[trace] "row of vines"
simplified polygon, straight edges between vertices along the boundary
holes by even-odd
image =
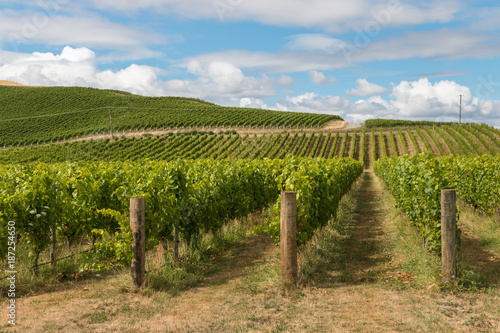
[[[208,106],[185,109],[165,108],[106,107],[102,108],[68,112],[58,114],[12,119],[5,119],[0,122],[0,146],[21,146],[25,145],[47,143],[99,134],[108,134],[112,132],[138,131],[159,129],[196,128],[202,129],[228,127],[251,128],[317,128],[332,120],[342,120],[338,116],[318,114],[274,111],[255,109]]]
[[[109,161],[122,161],[133,159],[139,155],[143,158],[163,160],[211,158],[215,159],[238,158],[252,159],[261,158],[282,159],[289,155],[300,157],[351,157],[362,162],[375,160],[388,156],[414,155],[424,150],[432,152],[435,156],[454,155],[462,155],[469,156],[486,154],[495,155],[500,152],[500,131],[486,125],[465,124],[460,127],[454,125],[439,127],[394,128],[387,131],[380,130],[345,132],[292,133],[288,132],[265,134],[260,136],[248,134],[242,135],[233,132],[218,134],[207,132],[194,132],[154,137],[109,139],[95,140],[12,149],[0,150],[0,163],[52,162],[100,160]],[[371,142],[372,151],[367,151],[366,146]]]
[[[478,210],[488,214],[498,213],[500,209],[500,157],[484,155],[476,157],[458,156],[452,156],[436,157],[428,153],[418,155],[380,159],[375,163],[374,170],[385,182],[396,201],[397,206],[403,211],[418,230],[422,238],[426,241],[429,251],[440,252],[441,226],[441,190],[448,188],[457,189],[457,195],[473,206]]]
[[[152,248],[160,242],[172,241],[175,228],[188,243],[195,241],[200,234],[220,229],[228,220],[244,216],[275,203],[275,210],[279,210],[279,190],[293,190],[298,192],[298,205],[299,241],[304,242],[311,236],[314,229],[323,224],[334,214],[339,201],[362,171],[362,164],[351,159],[323,159],[301,158],[281,160],[220,160],[203,160],[189,161],[91,162],[52,164],[5,165],[0,167],[0,243],[7,244],[7,222],[15,220],[18,240],[29,245],[35,266],[41,253],[51,245],[51,231],[54,227],[59,238],[67,239],[68,244],[77,239],[91,239],[98,250],[108,256],[91,264],[98,267],[112,258],[112,262],[127,263],[131,258],[131,233],[128,223],[129,197],[145,197],[146,207],[146,226],[147,248]],[[272,235],[279,234],[279,225],[274,219],[262,227]],[[5,247],[0,247],[0,255],[5,258]]]

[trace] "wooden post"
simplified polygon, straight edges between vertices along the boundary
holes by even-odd
[[[179,245],[179,228],[180,227],[176,226],[174,228],[174,260],[177,261],[178,261]]]
[[[442,271],[443,279],[446,283],[456,276],[456,192],[452,189],[446,189],[441,191],[441,231]]]
[[[296,214],[297,210],[296,203],[296,192],[291,192],[285,191],[281,193],[281,205],[280,228],[280,240],[281,262],[281,274],[283,287],[288,288],[295,288],[297,283],[297,222],[297,218]]]
[[[145,199],[142,197],[138,198],[130,198],[130,225],[133,237],[132,248],[134,256],[131,263],[131,270],[132,284],[137,287],[141,286],[144,281],[145,273]]]
[[[57,223],[55,215],[53,218],[52,233],[52,240],[51,259],[51,266],[55,266],[56,264],[56,245],[57,241],[56,234],[56,227]],[[55,197],[55,205],[57,205],[57,186],[58,185],[54,184],[52,186]]]

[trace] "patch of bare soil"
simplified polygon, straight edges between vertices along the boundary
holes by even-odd
[[[2,80],[0,80],[0,86],[16,86],[20,87],[24,86],[24,85],[14,82],[10,81]]]
[[[7,86],[24,87],[42,87],[40,86],[27,86],[16,82],[4,80],[0,80],[0,86]]]
[[[421,131],[425,139],[429,144],[431,148],[431,150],[435,157],[436,156],[440,156],[440,152],[434,141],[424,128],[421,128]]]
[[[421,152],[426,150],[426,149],[425,145],[420,136],[416,131],[414,128],[415,127],[410,127],[410,131],[412,132],[415,139],[418,147]],[[411,140],[410,141],[411,143]]]
[[[332,132],[330,139],[327,144],[327,148],[326,148],[324,157],[326,157],[330,156],[330,153],[333,148],[334,150],[333,144],[335,140],[336,132]]]
[[[326,123],[325,125],[322,129],[326,131],[332,131],[342,129],[349,126],[350,124],[344,121],[337,120],[333,120],[331,121]]]
[[[344,127],[343,125],[342,129],[347,130],[358,129],[363,127],[364,125],[364,123],[351,123],[345,122]]]
[[[434,128],[430,128],[430,131],[433,132],[438,142],[446,155],[451,155],[451,151],[448,145],[444,140],[439,132],[437,132]]]
[[[408,150],[409,155],[416,155],[416,151],[412,141],[407,131],[406,130],[402,130],[402,133],[405,139],[407,148]]]
[[[335,146],[334,156],[339,157],[342,149],[343,143],[344,145],[344,140],[348,139],[347,138],[348,133],[346,132],[344,132],[344,133],[340,135],[338,140],[337,143],[336,148]]]
[[[398,156],[402,156],[405,154],[402,141],[401,140],[400,136],[398,132],[399,131],[397,131],[393,129],[393,133],[396,145],[397,152]]]

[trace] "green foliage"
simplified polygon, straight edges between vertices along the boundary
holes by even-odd
[[[375,163],[374,168],[377,175],[383,179],[395,199],[397,205],[407,216],[409,220],[418,230],[421,237],[427,241],[428,250],[440,253],[441,243],[440,244],[441,230],[441,190],[446,188],[450,185],[447,176],[447,171],[439,162],[435,157],[428,153],[418,154],[418,155],[388,158],[382,159]]]
[[[0,224],[5,226],[10,219],[16,222],[16,230],[22,241],[30,244],[34,258],[51,244],[50,228],[56,221],[58,237],[65,237],[69,240],[79,237],[98,238],[97,249],[102,251],[94,268],[104,268],[108,257],[112,256],[116,262],[125,263],[130,259],[130,230],[127,220],[130,197],[145,197],[146,207],[146,235],[149,249],[161,240],[171,240],[174,227],[178,226],[182,235],[189,240],[199,232],[216,231],[229,219],[246,216],[251,212],[267,206],[277,198],[276,176],[279,171],[279,161],[230,161],[196,160],[188,164],[183,161],[164,162],[154,161],[124,162],[96,162],[53,164],[8,165],[0,167],[0,191]],[[57,192],[53,191],[52,184],[58,184]],[[0,237],[5,240],[6,227]]]
[[[349,158],[345,159],[334,158],[334,159],[309,158],[299,159],[293,158],[283,161],[281,173],[277,176],[278,190],[283,191],[293,191],[297,192],[297,225],[298,230],[297,239],[298,243],[302,244],[310,238],[318,227],[325,225],[332,216],[336,216],[337,207],[341,198],[350,188],[352,184],[364,170],[362,164]],[[269,221],[258,230],[268,232],[277,244],[280,236],[280,222],[281,196],[279,196],[274,207],[275,218]]]
[[[366,128],[363,128],[362,136],[361,147],[360,161],[364,166],[365,161],[366,151],[365,145],[366,147]]]
[[[384,129],[380,129],[380,134],[381,152],[381,157],[379,158],[384,158],[388,156],[387,153],[386,145],[385,140],[385,136],[383,130]]]
[[[386,183],[395,199],[398,207],[407,215],[409,219],[419,230],[420,235],[428,242],[429,250],[440,250],[440,189],[451,188],[457,189],[457,195],[472,205],[477,209],[487,214],[496,214],[500,207],[500,158],[486,155],[477,157],[453,156],[446,156],[437,158],[428,153],[417,155],[383,159],[376,162],[374,170]]]
[[[398,152],[394,135],[392,131],[392,129],[389,130],[389,135],[390,141],[394,156],[398,156]]]
[[[401,127],[398,127],[398,131],[399,135],[400,136],[404,151],[404,155],[409,155],[409,152],[407,147],[407,143],[405,138],[402,132]]]
[[[339,130],[338,132],[337,130],[334,141],[329,152],[329,154],[328,158],[333,158],[335,155],[336,148],[339,140],[340,134]]]
[[[415,128],[417,133],[424,144],[425,148],[425,150],[431,152],[432,154],[432,149],[430,145],[430,144],[419,126],[416,126]]]
[[[443,126],[442,128],[456,141],[460,148],[464,156],[470,156],[474,154],[469,147],[465,142],[461,135],[451,127],[449,126]]]
[[[393,127],[402,126],[406,127],[409,126],[428,125],[430,126],[434,125],[439,126],[453,124],[450,122],[444,122],[422,121],[399,120],[382,119],[370,119],[365,121],[365,127],[369,128],[380,127]]]
[[[434,132],[433,130],[432,132],[429,126],[424,126],[425,131],[426,131],[431,138],[438,149],[440,153],[440,156],[444,156],[446,155]]]
[[[443,140],[444,140],[451,152],[451,155],[459,155],[457,151],[452,143],[450,139],[444,130],[440,127],[438,127],[434,126],[435,131],[440,135]]]
[[[471,124],[472,127],[478,131],[485,135],[495,144],[497,148],[500,148],[500,141],[496,135],[495,137],[495,132],[497,135],[500,134],[498,130],[493,127],[489,126],[485,124]]]
[[[475,142],[473,138],[474,135],[472,135],[461,126],[455,124],[451,126],[460,134],[465,142],[464,144],[468,144],[469,148],[473,154],[479,155],[484,154],[484,153]],[[463,124],[464,128],[467,125]]]
[[[319,154],[319,157],[325,157],[326,159],[325,153],[328,146],[329,142],[330,141],[332,132],[328,132],[328,134],[324,141],[324,143]]]
[[[351,144],[352,149],[350,150],[349,157],[354,159],[355,155],[356,146],[357,138],[357,130],[355,130],[353,135],[352,146]]]
[[[371,136],[372,144],[372,159],[374,163],[377,159],[377,156],[376,141],[374,128],[372,128]]]
[[[347,148],[347,144],[349,136],[349,132],[346,131],[344,134],[342,145],[342,146],[339,157],[345,157],[345,152]]]
[[[441,164],[445,165],[448,170],[452,186],[457,189],[457,194],[477,209],[489,215],[495,214],[500,208],[500,157],[484,155],[477,157],[465,157],[447,158],[441,159]]]
[[[417,155],[418,153],[419,155],[420,151],[418,144],[414,135],[410,128],[411,127],[407,127],[407,131],[411,141],[413,145]]]
[[[37,88],[0,86],[0,146],[19,146],[57,141],[100,133],[110,133],[111,127],[110,116],[114,132],[163,128],[244,126],[249,127],[318,127],[332,120],[341,119],[339,116],[319,114],[275,111],[245,108],[223,107],[195,99],[171,97],[146,97],[112,91],[74,87],[49,87]]]
[[[480,133],[485,133],[480,130],[476,130],[479,128],[482,129],[481,125],[480,127],[473,126],[476,124],[462,124],[463,128],[474,135],[488,151],[491,155],[497,155],[498,153],[496,149],[486,141],[485,137]]]

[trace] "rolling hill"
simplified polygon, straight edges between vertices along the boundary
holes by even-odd
[[[319,127],[332,120],[342,120],[339,116],[331,115],[273,111],[268,110],[228,107],[223,107],[197,99],[174,97],[144,97],[120,91],[73,87],[30,87],[0,86],[0,146],[18,146],[50,142],[101,133],[121,132],[135,130],[187,127],[217,127],[228,126],[251,127]]]

